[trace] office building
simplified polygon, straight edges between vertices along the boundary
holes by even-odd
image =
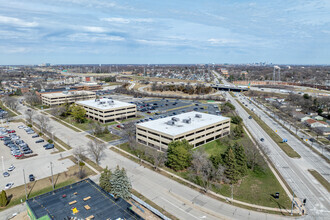
[[[111,99],[112,98],[104,98],[100,99],[96,99],[76,102],[76,104],[82,106],[86,111],[86,113],[87,117],[91,118],[100,122],[103,123],[111,122],[112,121],[122,119],[126,119],[132,117],[136,117],[136,105],[134,104],[119,101]]]
[[[66,103],[73,103],[77,101],[92,99],[94,99],[97,97],[96,96],[95,92],[89,91],[64,91],[60,93],[51,93],[41,94],[41,96],[42,104],[45,105],[51,106],[60,105]]]
[[[196,147],[230,134],[230,118],[192,111],[190,112],[181,114],[174,117],[168,117],[146,122],[142,123],[136,125],[136,138],[137,142],[166,152],[169,143],[173,141],[186,139],[190,144]]]

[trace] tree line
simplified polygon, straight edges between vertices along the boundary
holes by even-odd
[[[151,90],[154,91],[158,91],[162,92],[167,91],[182,92],[186,94],[192,95],[197,94],[197,95],[204,94],[208,94],[212,92],[213,91],[212,87],[206,87],[206,86],[202,84],[198,84],[195,86],[192,85],[188,83],[189,84],[181,85],[183,84],[177,85],[167,85],[159,84],[156,82],[154,82],[151,87]]]

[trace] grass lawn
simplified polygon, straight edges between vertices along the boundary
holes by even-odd
[[[6,111],[8,112],[8,116],[10,117],[14,117],[15,116],[20,115],[20,113],[17,113],[8,108],[4,106],[2,102],[0,100],[0,108],[1,108]]]
[[[103,134],[97,135],[95,136],[107,142],[115,140],[122,138],[121,137],[110,133],[108,134]]]
[[[248,109],[239,102],[238,102],[245,110],[248,114],[252,116],[255,121],[261,126],[263,130],[267,132],[267,133],[277,144],[289,157],[294,158],[300,158],[301,156],[293,149],[286,143],[281,143],[282,139],[278,134],[274,131],[263,121],[258,117],[255,113]]]
[[[74,120],[71,116],[69,116],[65,118],[61,117],[60,119],[80,129],[85,131],[90,130],[89,126],[89,122],[94,121],[91,119],[85,119],[87,120],[83,123],[79,123]],[[113,125],[118,123],[114,121],[113,122],[103,123],[101,123],[101,127],[102,125],[103,127]],[[137,119],[135,118],[129,118],[131,119],[126,119],[127,121]]]
[[[326,188],[329,193],[330,191],[330,185],[328,181],[321,175],[316,171],[314,170],[308,170],[314,177],[316,179]]]
[[[51,177],[47,177],[42,179],[36,179],[36,181],[27,183],[27,190],[28,198],[30,198],[52,191],[52,184]],[[68,171],[54,175],[55,189],[60,188],[73,183],[80,180],[77,175],[79,168],[77,164],[68,168]],[[16,187],[6,190],[7,197],[11,199],[8,204],[5,208],[0,208],[0,211],[21,203],[21,199],[25,202],[25,189],[24,184],[20,186]],[[86,173],[86,176],[94,175],[96,174],[92,170],[85,166],[84,169]]]

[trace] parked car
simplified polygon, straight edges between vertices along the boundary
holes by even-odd
[[[260,141],[263,142],[264,140],[264,138],[261,138]]]
[[[54,144],[47,144],[43,146],[46,150],[49,149],[50,149],[54,148]]]
[[[29,134],[33,134],[36,133],[32,130],[30,130],[26,133]]]
[[[9,189],[15,184],[12,182],[8,183],[7,183],[5,187],[5,189]]]
[[[14,164],[13,166],[12,164],[8,169],[9,172],[13,171],[15,168]]]
[[[44,139],[40,139],[35,142],[36,143],[40,143],[44,142]]]
[[[250,119],[252,119],[252,116],[247,117]]]
[[[7,172],[4,172],[3,175],[5,177],[9,177],[11,175]]]
[[[15,133],[17,131],[13,130],[9,130],[6,132],[11,133]]]
[[[32,136],[32,138],[36,138],[40,136],[37,134],[36,134]]]
[[[35,181],[35,178],[33,174],[30,174],[29,176],[29,180],[30,182]]]
[[[25,127],[23,125],[19,125],[18,127],[19,129],[23,129]]]

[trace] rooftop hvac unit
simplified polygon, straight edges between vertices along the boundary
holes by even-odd
[[[202,118],[202,115],[200,114],[195,114],[195,117],[198,118]]]
[[[191,118],[187,118],[189,119],[183,119],[183,123],[185,123],[190,124],[191,122]]]
[[[63,91],[63,94],[68,94],[68,91]]]
[[[169,121],[167,121],[166,124],[169,125],[175,125],[175,121],[171,120]]]
[[[110,105],[114,105],[114,101],[113,100],[109,100],[106,102]]]
[[[178,122],[179,120],[179,118],[175,117],[170,118],[172,119],[172,121]]]

